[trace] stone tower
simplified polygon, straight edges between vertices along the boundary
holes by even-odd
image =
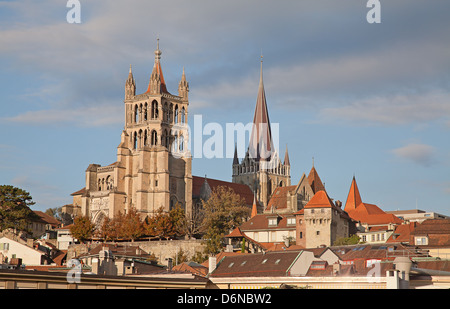
[[[161,52],[158,41],[153,68],[146,92],[136,95],[136,86],[131,67],[125,85],[125,125],[121,135],[121,141],[117,149],[117,161],[109,166],[102,167],[91,163],[86,172],[86,188],[73,198],[81,203],[81,208],[84,215],[89,214],[95,223],[100,224],[104,216],[112,218],[120,211],[125,212],[133,206],[143,217],[150,216],[161,207],[167,212],[178,203],[185,209],[187,215],[192,212],[192,188],[191,157],[186,145],[189,139],[187,125],[189,101],[188,97],[189,87],[184,70],[178,88],[178,95],[170,94],[167,89],[161,66]]]
[[[277,150],[274,148],[269,117],[264,87],[263,78],[262,57],[261,60],[261,68],[257,99],[248,149],[241,163],[237,156],[237,150],[235,149],[233,164],[233,171],[232,182],[238,183],[247,184],[253,191],[259,204],[265,208],[272,194],[277,187],[290,186],[291,182],[290,173],[290,164],[287,146],[284,161],[283,163],[280,159]]]

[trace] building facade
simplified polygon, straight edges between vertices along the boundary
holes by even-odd
[[[189,100],[188,96],[189,88],[183,68],[183,72],[178,88],[178,95],[174,95],[168,92],[161,66],[161,52],[158,41],[153,68],[146,93],[136,94],[136,83],[130,66],[129,74],[125,84],[125,124],[121,136],[121,141],[117,149],[117,161],[107,166],[101,166],[97,164],[90,164],[86,171],[86,184],[85,188],[72,194],[74,207],[80,207],[82,215],[89,215],[94,222],[99,226],[105,217],[112,218],[120,212],[126,213],[130,208],[135,208],[143,217],[152,215],[161,207],[166,211],[178,204],[185,209],[186,213],[190,213],[192,208],[192,189],[191,156],[186,146],[188,141],[187,126]]]

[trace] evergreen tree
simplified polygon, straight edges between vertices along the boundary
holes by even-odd
[[[21,231],[30,232],[28,226],[34,220],[40,219],[29,207],[35,204],[30,194],[26,191],[10,185],[0,185],[0,231],[7,229],[12,229],[16,231]]]

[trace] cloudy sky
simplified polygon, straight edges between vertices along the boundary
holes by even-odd
[[[418,208],[450,215],[450,18],[450,1],[381,1],[381,24],[369,24],[365,18],[369,9],[365,0],[323,0],[297,1],[279,0],[211,1],[203,0],[129,1],[81,0],[81,24],[69,24],[65,18],[69,10],[66,0],[17,1],[0,1],[0,183],[18,186],[31,192],[38,211],[71,203],[71,193],[84,187],[84,171],[90,163],[106,165],[116,161],[116,152],[124,122],[124,85],[131,63],[139,94],[145,92],[153,65],[156,39],[160,38],[163,72],[169,91],[175,95],[184,66],[190,86],[190,123],[196,115],[201,115],[204,123],[247,123],[252,121],[259,81],[260,55],[264,54],[264,81],[271,122],[279,124],[280,156],[288,145],[292,170],[292,183],[296,184],[302,175],[311,169],[312,160],[331,197],[345,202],[354,174],[364,202],[376,204],[385,210],[410,209]],[[230,181],[232,158],[193,158],[193,174]]]

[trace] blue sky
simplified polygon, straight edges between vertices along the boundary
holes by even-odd
[[[368,24],[366,1],[328,1],[322,0],[300,1],[209,1],[203,0],[131,1],[81,0],[81,24],[69,24],[66,20],[66,0],[21,1],[0,1],[0,183],[11,184],[28,190],[36,203],[33,209],[42,210],[71,203],[71,193],[84,187],[85,170],[90,163],[105,165],[115,162],[124,117],[123,110],[124,85],[131,63],[139,94],[145,91],[152,69],[157,36],[162,50],[162,67],[169,92],[176,94],[183,67],[190,85],[190,122],[194,115],[202,115],[204,123],[247,123],[252,120],[258,88],[261,50],[264,56],[264,81],[271,122],[280,124],[280,156],[284,156],[285,144],[289,149],[293,185],[312,168],[312,160],[331,198],[345,202],[354,174],[364,202],[376,204],[385,210],[410,209],[418,208],[450,215],[450,25],[448,1],[381,1],[381,24]],[[193,174],[231,181],[231,159],[193,159]]]

